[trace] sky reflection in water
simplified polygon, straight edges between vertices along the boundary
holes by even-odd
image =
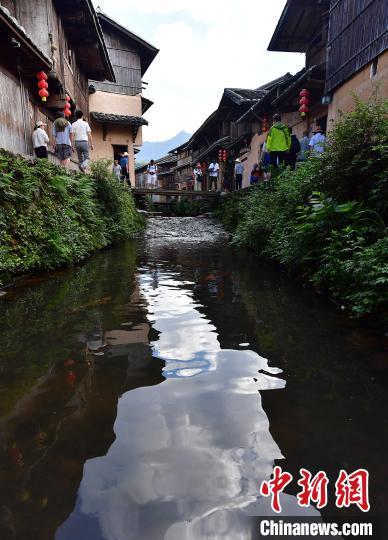
[[[202,306],[194,300],[193,283],[180,281],[178,275],[163,270],[143,267],[138,277],[141,294],[147,303],[149,320],[159,335],[151,344],[154,355],[164,360],[166,364],[164,375],[167,379],[162,385],[129,391],[119,399],[117,417],[114,427],[116,439],[106,455],[86,462],[75,510],[56,534],[57,540],[97,539],[118,540],[143,539],[152,540],[215,539],[252,539],[250,515],[267,515],[271,513],[268,499],[257,498],[261,481],[270,477],[275,460],[283,457],[269,430],[269,422],[261,404],[260,390],[275,390],[285,387],[285,381],[276,376],[281,370],[269,367],[266,359],[251,350],[222,350],[213,324],[200,311]],[[295,515],[297,511],[294,497],[285,495],[282,500],[288,514]]]

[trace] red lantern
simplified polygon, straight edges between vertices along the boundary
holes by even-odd
[[[65,109],[63,112],[66,117],[68,117],[72,115],[72,113],[70,109]]]
[[[64,104],[64,109],[71,109],[71,104],[68,102],[66,102],[65,106]]]
[[[220,149],[218,153],[218,157],[219,161],[222,161],[222,150]]]
[[[70,96],[66,94],[65,99],[68,103],[71,99]]]
[[[39,95],[42,99],[43,102],[47,101],[47,98],[49,95],[48,91],[44,88],[43,88],[39,90]]]
[[[47,91],[48,85],[47,81],[48,77],[45,73],[46,72],[40,71],[36,76],[38,80],[39,96],[41,97],[43,102],[47,101],[47,97],[49,96],[49,92]]]
[[[309,112],[309,108],[308,106],[310,102],[308,98],[310,94],[308,90],[307,89],[303,89],[300,93],[301,98],[299,102],[300,106],[299,111],[300,112],[302,117],[303,117]]]
[[[37,76],[37,79],[41,80],[45,80],[45,82],[48,78],[47,74],[45,72],[41,71],[42,72],[37,73],[36,78]]]
[[[225,150],[223,150],[223,161],[226,162],[227,156],[227,151]]]
[[[302,105],[299,109],[299,113],[300,112],[302,117],[304,117],[309,111],[308,107],[306,105]]]

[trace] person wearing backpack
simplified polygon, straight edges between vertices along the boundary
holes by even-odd
[[[291,136],[288,127],[281,122],[281,117],[278,113],[273,116],[273,124],[268,133],[266,144],[267,151],[270,153],[272,166],[276,168],[280,165],[286,163],[287,153],[289,152],[291,145]]]
[[[299,140],[296,135],[292,133],[292,127],[288,127],[291,138],[291,143],[290,148],[286,156],[286,164],[293,170],[295,170],[298,153],[301,151],[301,148]]]

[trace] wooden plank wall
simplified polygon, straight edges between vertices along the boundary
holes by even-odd
[[[23,84],[21,85],[17,77],[2,68],[0,70],[0,147],[15,153],[28,154],[32,151],[30,143],[31,133],[30,129],[27,92]]]
[[[388,17],[387,0],[332,0],[330,12],[329,27],[327,61],[326,92],[330,91],[342,83],[384,51],[388,46]]]
[[[104,36],[108,50],[109,56],[114,69],[116,79],[116,83],[111,83],[107,81],[101,82],[98,81],[92,82],[96,89],[108,92],[130,95],[136,95],[141,93],[141,62],[139,53],[132,47],[130,41],[126,40],[112,31],[104,30]]]

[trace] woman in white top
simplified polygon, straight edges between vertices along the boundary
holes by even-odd
[[[202,189],[203,172],[201,164],[198,162],[196,165],[196,166],[193,171],[194,176],[195,180],[195,190],[197,191],[201,191]]]
[[[154,161],[155,160],[151,160],[147,168],[148,178],[148,188],[157,186],[157,166]]]
[[[47,148],[49,143],[49,138],[45,130],[45,128],[48,126],[41,121],[38,121],[35,126],[32,136],[33,147],[35,154],[38,159],[48,159],[48,152]]]

